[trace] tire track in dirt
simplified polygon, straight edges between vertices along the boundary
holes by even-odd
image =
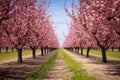
[[[66,69],[67,64],[64,62],[62,54],[58,54],[58,56],[54,64],[52,69],[49,70],[47,76],[42,80],[72,80],[70,79],[71,77],[71,72]]]

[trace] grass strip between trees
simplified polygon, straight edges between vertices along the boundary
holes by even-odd
[[[64,61],[67,63],[67,67],[73,74],[72,78],[70,79],[73,80],[96,80],[95,77],[91,76],[88,76],[85,70],[83,69],[82,68],[82,64],[78,62],[73,59],[72,60],[72,56],[71,58],[68,54],[67,55],[63,49],[59,50],[62,52],[60,52],[63,56]],[[88,67],[89,67],[89,66],[88,65]]]
[[[30,76],[28,74],[28,77],[24,80],[41,80],[47,75],[47,71],[52,68],[55,61],[59,52],[59,50],[57,50],[55,54],[47,61],[43,64],[38,67],[37,68],[34,74]]]
[[[11,53],[1,53],[0,56],[0,60],[2,61],[10,59],[17,58],[18,54],[17,52],[13,52]],[[22,55],[25,56],[32,55],[32,51],[23,51]],[[40,54],[40,50],[36,50],[36,54]]]
[[[106,53],[107,57],[120,59],[120,52],[109,52],[107,51]],[[95,50],[90,50],[90,54],[101,56],[102,55],[101,51]],[[85,49],[84,49],[84,50],[85,55],[87,50]]]

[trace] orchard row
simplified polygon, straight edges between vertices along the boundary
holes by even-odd
[[[76,3],[72,2],[72,9],[71,13],[66,7],[66,4],[65,6],[65,10],[69,16],[72,20],[70,31],[68,36],[67,36],[65,41],[63,45],[64,48],[70,49],[72,50],[74,48],[78,49],[81,48],[81,54],[83,50],[83,48],[86,48],[87,50],[87,56],[89,56],[89,53],[90,49],[95,48],[99,48],[101,49],[103,62],[107,63],[106,54],[106,50],[109,48],[119,48],[120,50],[120,0],[79,0],[79,4],[74,4]]]
[[[54,49],[59,47],[59,44],[56,35],[54,33],[53,27],[51,22],[49,18],[49,16],[47,10],[50,4],[50,2],[45,0],[41,0],[41,2],[39,4],[35,1],[37,0],[0,0],[0,8],[0,48],[7,47],[16,48],[18,53],[18,62],[22,63],[22,49],[25,48],[31,48],[33,56],[34,59],[35,57],[35,50],[39,48],[40,48],[43,55],[43,49],[49,50]]]

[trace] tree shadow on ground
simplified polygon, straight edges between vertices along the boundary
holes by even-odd
[[[89,63],[94,64],[102,65],[100,64],[107,66],[105,70],[106,72],[106,74],[113,75],[115,75],[120,76],[120,61],[118,60],[106,59],[109,61],[107,63],[103,63],[102,58],[94,56],[92,56],[88,57],[94,61]],[[85,57],[85,56],[84,55],[84,57]]]
[[[99,57],[91,55],[88,57],[86,57],[85,53],[82,57],[90,59],[93,61],[91,62],[87,62],[90,64],[104,65],[107,66],[106,69],[104,69],[106,73],[104,74],[113,75],[120,76],[120,60],[116,60],[111,58],[106,59],[109,61],[107,63],[103,63],[101,55],[100,57]],[[75,54],[80,56],[82,55],[79,54]]]
[[[0,67],[0,80],[25,80],[26,77],[34,72],[37,67],[38,66],[42,64],[51,57],[54,53],[54,51],[50,53],[45,55],[46,56],[40,56],[40,55],[36,57],[36,59],[31,58],[33,57],[24,59],[24,63],[11,62],[9,63],[1,64]]]

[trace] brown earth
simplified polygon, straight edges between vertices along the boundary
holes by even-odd
[[[86,69],[87,73],[92,76],[95,76],[97,80],[120,80],[120,60],[114,59],[109,58],[108,61],[109,62],[105,64],[102,62],[100,57],[92,56],[91,56],[88,58],[87,58],[84,56],[83,56],[76,54],[72,54],[74,53],[66,50],[65,50],[72,58],[79,62],[83,64],[83,68]],[[55,52],[56,51],[52,52],[43,56],[38,55],[36,59],[31,59],[33,58],[29,56],[25,57],[24,62],[25,63],[19,64],[21,63],[17,63],[15,59],[6,61],[8,63],[1,63],[0,66],[0,80],[24,80],[28,74],[32,74],[35,70],[35,69],[38,65],[42,64],[52,56]],[[61,54],[59,54],[52,69],[51,69],[48,71],[48,75],[42,80],[70,80],[72,73],[67,70],[66,68],[66,64],[63,59]]]
[[[92,76],[95,76],[97,80],[120,80],[120,60],[116,59],[117,60],[109,58],[108,61],[108,63],[103,63],[100,57],[92,56],[91,56],[88,58],[85,57],[87,56],[82,56],[66,50],[64,51],[72,57],[72,58],[81,63],[82,63],[84,69],[86,69],[87,73]]]
[[[66,65],[67,66],[63,59],[63,56],[60,54],[58,54],[58,56],[54,64],[52,69],[49,70],[47,76],[42,80],[71,80],[72,73],[66,69]]]
[[[31,74],[35,71],[36,67],[42,64],[51,57],[52,57],[55,52],[56,51],[51,52],[47,54],[43,55],[45,56],[37,55],[36,59],[31,58],[33,57],[28,56],[24,58],[24,63],[18,63],[17,64],[16,59],[5,61],[8,63],[4,63],[0,64],[0,80],[23,80],[28,76],[26,75]]]

